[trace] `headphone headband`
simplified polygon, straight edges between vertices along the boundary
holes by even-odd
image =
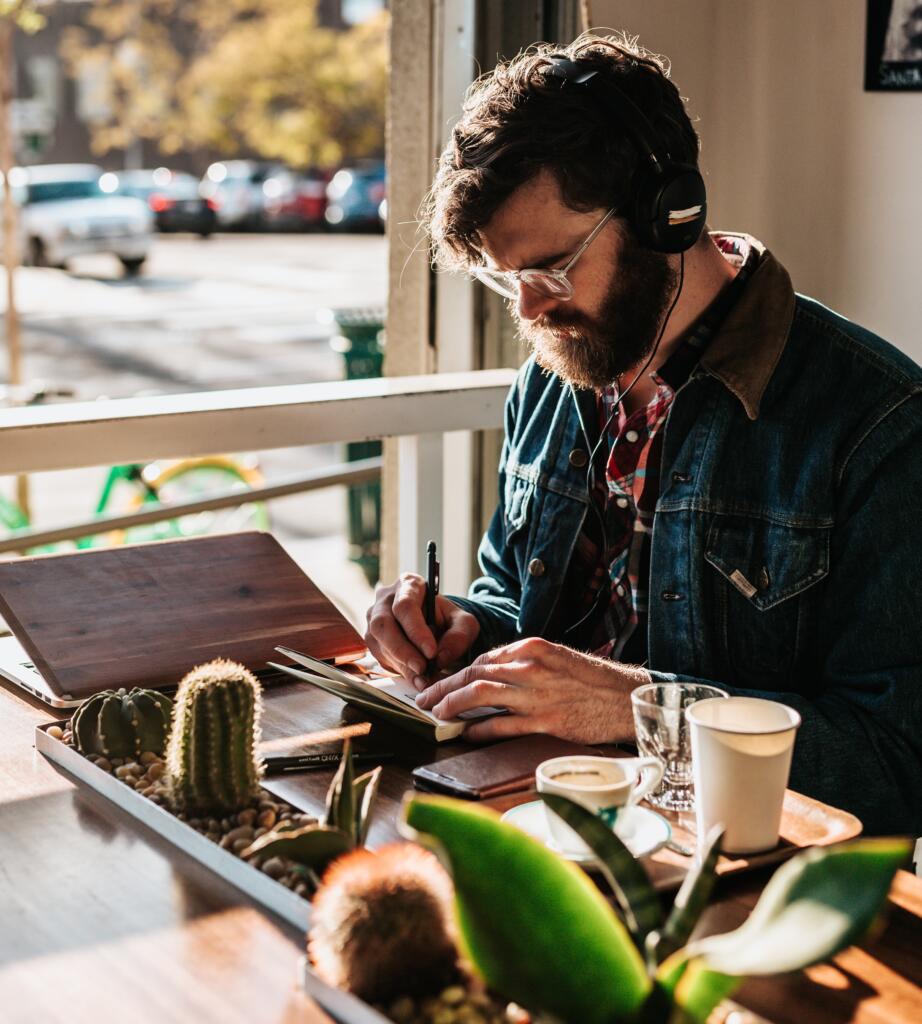
[[[607,108],[613,108],[640,156],[649,169],[638,168],[631,222],[642,243],[655,251],[666,253],[684,252],[694,245],[705,225],[707,210],[705,185],[697,168],[673,161],[658,144],[653,126],[638,106],[620,87],[611,73],[605,79],[598,69],[585,61],[573,60],[562,54],[549,55],[548,75],[583,88]]]

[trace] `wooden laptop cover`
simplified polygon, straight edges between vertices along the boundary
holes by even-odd
[[[280,660],[275,645],[285,645],[324,660],[349,660],[366,653],[362,637],[268,533],[247,532],[165,541],[0,562],[0,611],[48,684],[59,695],[85,696],[104,689],[135,686],[174,687],[190,668],[218,657],[239,661],[254,672],[264,668],[269,660]]]

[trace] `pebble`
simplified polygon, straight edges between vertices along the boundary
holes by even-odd
[[[241,811],[237,816],[237,822],[242,826],[253,826],[257,818],[257,811],[251,808]]]
[[[285,861],[279,857],[271,857],[262,866],[262,871],[274,879],[280,879],[285,873],[287,869]]]
[[[275,810],[267,808],[260,813],[256,819],[256,822],[259,827],[265,830],[271,829],[276,824],[278,817]]]
[[[251,843],[251,840],[247,838],[239,838],[234,840],[232,844],[233,853],[239,854],[244,850],[248,848]]]
[[[97,757],[95,762],[97,767],[109,773],[113,772],[113,767],[109,760],[104,757],[101,756]]]
[[[267,800],[261,800],[258,805],[259,812],[271,811],[278,812],[278,807],[275,802]]]
[[[139,760],[142,765],[152,765],[158,763],[162,763],[162,758],[157,754],[151,751],[145,751],[140,756]]]
[[[51,726],[45,731],[48,736],[57,740],[63,740],[64,734],[63,729],[59,726]]]
[[[269,830],[263,827],[254,829],[254,840],[268,833]]]
[[[146,773],[148,778],[152,781],[157,781],[162,777],[165,771],[165,765],[161,762],[155,762],[150,764]]]
[[[137,766],[133,764],[124,764],[118,765],[115,769],[115,773],[116,777],[123,780],[130,776],[136,776],[137,774],[136,770]]]
[[[120,758],[111,758],[111,765],[114,767],[121,767],[124,763],[124,759]]]
[[[247,840],[247,843],[252,842],[254,831],[251,826],[240,826],[227,832],[225,838],[232,843],[238,840],[243,839]]]

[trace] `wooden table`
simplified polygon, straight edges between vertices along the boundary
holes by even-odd
[[[0,1021],[106,1024],[110,1021],[275,1024],[319,1024],[329,1019],[295,988],[296,967],[304,936],[254,906],[249,900],[96,795],[77,788],[31,747],[34,726],[55,717],[47,708],[0,685]],[[922,882],[904,871],[893,886],[888,924],[882,933],[825,965],[794,976],[747,982],[735,997],[739,1003],[777,1023],[922,1021]],[[354,733],[359,748],[401,750],[401,762],[387,767],[369,843],[376,846],[395,837],[395,810],[408,785],[411,765],[458,751],[457,745],[434,749],[380,724],[370,725],[336,700],[289,684],[269,690],[264,722],[267,745],[274,753],[319,741],[336,750],[343,732]],[[703,924],[709,932],[736,928],[753,906],[768,872],[725,881]],[[274,780],[272,790],[305,806],[319,808],[331,773],[323,772]]]

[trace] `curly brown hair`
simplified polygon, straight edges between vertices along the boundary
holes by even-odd
[[[565,203],[581,212],[608,207],[625,208],[632,197],[631,183],[640,159],[636,145],[602,104],[587,101],[583,90],[562,88],[559,79],[548,76],[549,54],[563,54],[609,72],[650,122],[662,148],[675,161],[697,167],[699,142],[676,86],[671,82],[669,61],[638,46],[637,38],[620,33],[604,37],[585,34],[566,47],[543,43],[532,46],[480,78],[468,89],[461,116],[440,158],[437,172],[422,211],[421,225],[428,233],[435,262],[445,269],[465,269],[481,260],[480,230],[514,190],[545,168],[557,178]]]

